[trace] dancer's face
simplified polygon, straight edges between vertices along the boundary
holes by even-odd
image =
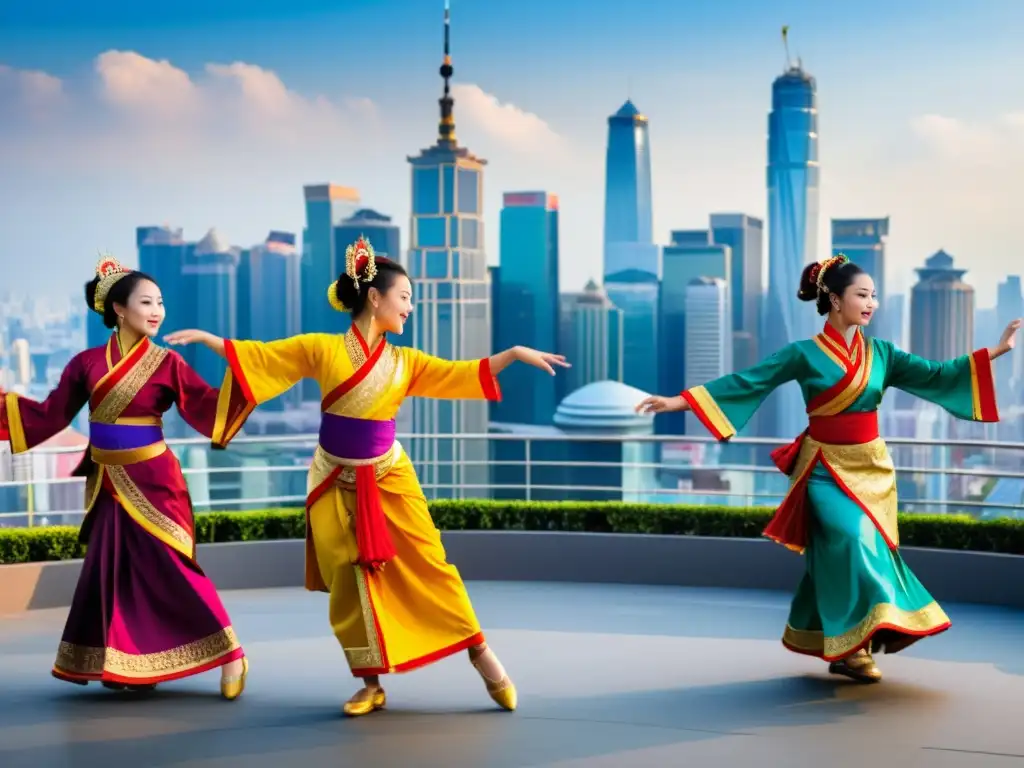
[[[148,280],[140,280],[134,287],[128,299],[127,305],[121,305],[115,302],[114,307],[121,320],[121,325],[133,331],[141,336],[155,337],[166,315],[161,292],[156,284]]]
[[[413,311],[412,296],[412,286],[409,278],[404,275],[398,274],[388,288],[383,293],[372,287],[368,297],[368,302],[374,321],[381,330],[388,333],[399,334],[403,333],[404,325]]]
[[[878,305],[874,283],[870,275],[866,273],[857,274],[852,282],[845,290],[840,298],[833,298],[833,312],[838,314],[844,325],[868,326]]]

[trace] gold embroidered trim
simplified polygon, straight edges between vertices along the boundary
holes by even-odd
[[[13,392],[9,392],[4,395],[7,416],[9,437],[12,453],[17,454],[25,452],[29,449],[20,413],[19,395]]]
[[[154,505],[147,498],[134,482],[124,467],[115,465],[105,465],[105,469],[126,509],[135,519],[152,533],[169,545],[191,557],[194,550],[193,537],[186,529],[165,515]]]
[[[85,488],[85,511],[89,512],[95,504],[102,486],[103,466],[96,466],[86,479]]]
[[[91,414],[90,420],[95,422],[113,424],[146,384],[162,363],[168,353],[167,349],[151,343],[142,357],[132,368],[111,390]]]
[[[350,485],[354,484],[356,475],[356,467],[374,464],[376,480],[380,480],[390,471],[401,454],[399,445],[396,440],[387,452],[381,456],[363,460],[351,460],[332,455],[318,445],[315,450],[311,469],[320,480],[312,485],[315,487],[327,477],[336,466],[342,468],[337,483]]]
[[[370,373],[358,384],[333,403],[328,412],[335,415],[357,418],[365,418],[373,406],[378,402],[380,395],[393,385],[394,381],[400,380],[401,360],[398,348],[388,344]],[[351,329],[345,336],[345,346],[355,373],[368,362],[360,344]]]
[[[831,659],[841,657],[860,645],[881,625],[907,631],[916,635],[923,635],[949,623],[948,617],[938,603],[934,602],[916,611],[908,611],[889,603],[876,604],[854,628],[836,636],[825,636],[822,631],[799,630],[787,625],[783,635],[783,642],[797,650]]]
[[[367,581],[367,576],[361,567],[355,565],[354,572],[361,612],[363,619],[368,646],[364,648],[345,649],[345,655],[351,669],[355,670],[366,669],[379,669],[383,667],[383,658],[372,610],[371,598]]]
[[[110,648],[100,648],[77,645],[61,641],[59,646],[55,666],[61,670],[80,675],[100,675],[106,672],[120,677],[135,678],[148,678],[173,674],[200,667],[240,648],[240,644],[233,628],[229,627],[196,641],[165,651],[147,654],[133,654]]]
[[[843,412],[855,402],[862,394],[866,388],[872,374],[873,362],[873,350],[869,347],[865,349],[863,360],[853,382],[831,403],[818,410],[814,415],[835,415]]]
[[[347,353],[352,364],[353,370],[357,370],[365,364],[367,360],[366,354],[364,353],[362,345],[356,335],[355,331],[351,328],[344,334],[344,341]]]
[[[90,445],[90,455],[95,463],[103,465],[112,465],[125,466],[140,463],[154,459],[166,452],[169,446],[163,441],[136,448],[124,449],[101,449]]]

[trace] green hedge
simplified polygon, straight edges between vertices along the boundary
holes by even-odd
[[[772,509],[586,502],[434,501],[429,504],[435,523],[443,530],[543,530],[758,538],[771,517]],[[900,517],[900,545],[1024,555],[1024,521],[1012,520],[977,521],[968,516],[907,514]],[[250,512],[218,512],[197,514],[197,541],[201,543],[287,539],[304,537],[304,512],[300,509],[274,509]],[[71,559],[84,555],[74,527],[49,527],[24,529],[0,529],[0,564]]]

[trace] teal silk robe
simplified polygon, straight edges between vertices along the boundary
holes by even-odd
[[[848,657],[862,648],[895,652],[923,637],[948,629],[950,620],[902,560],[899,550],[895,472],[887,448],[878,435],[877,411],[886,388],[900,389],[935,404],[960,419],[990,422],[999,421],[989,353],[986,349],[945,362],[931,362],[896,348],[892,343],[857,334],[851,345],[828,323],[822,333],[812,339],[792,343],[752,368],[722,377],[681,393],[695,414],[718,440],[727,440],[743,427],[771,392],[790,380],[800,384],[811,425],[793,444],[772,454],[778,466],[792,478],[789,491],[764,535],[806,556],[806,572],[795,596],[782,640],[790,650],[832,661]]]

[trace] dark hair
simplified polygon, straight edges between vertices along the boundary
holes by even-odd
[[[864,273],[863,269],[851,261],[844,263],[836,264],[827,268],[822,282],[829,292],[818,292],[817,279],[820,265],[816,262],[809,265],[802,271],[799,290],[797,295],[799,300],[808,302],[815,301],[818,315],[827,315],[832,307],[830,293],[842,297],[846,290],[853,282],[857,275]]]
[[[399,276],[408,276],[406,270],[398,263],[379,256],[375,261],[376,273],[372,281],[367,283],[360,281],[357,286],[354,280],[346,273],[342,273],[335,282],[336,295],[349,313],[354,317],[361,315],[366,306],[369,289],[374,287],[382,294],[386,293],[391,287]]]
[[[102,315],[105,327],[113,329],[117,326],[117,315],[113,308],[115,303],[126,306],[130,297],[140,282],[147,281],[157,284],[155,280],[147,274],[137,271],[131,271],[115,283],[110,289],[105,299]],[[85,284],[85,297],[89,310],[96,311],[94,304],[95,296],[99,281],[98,275]]]

